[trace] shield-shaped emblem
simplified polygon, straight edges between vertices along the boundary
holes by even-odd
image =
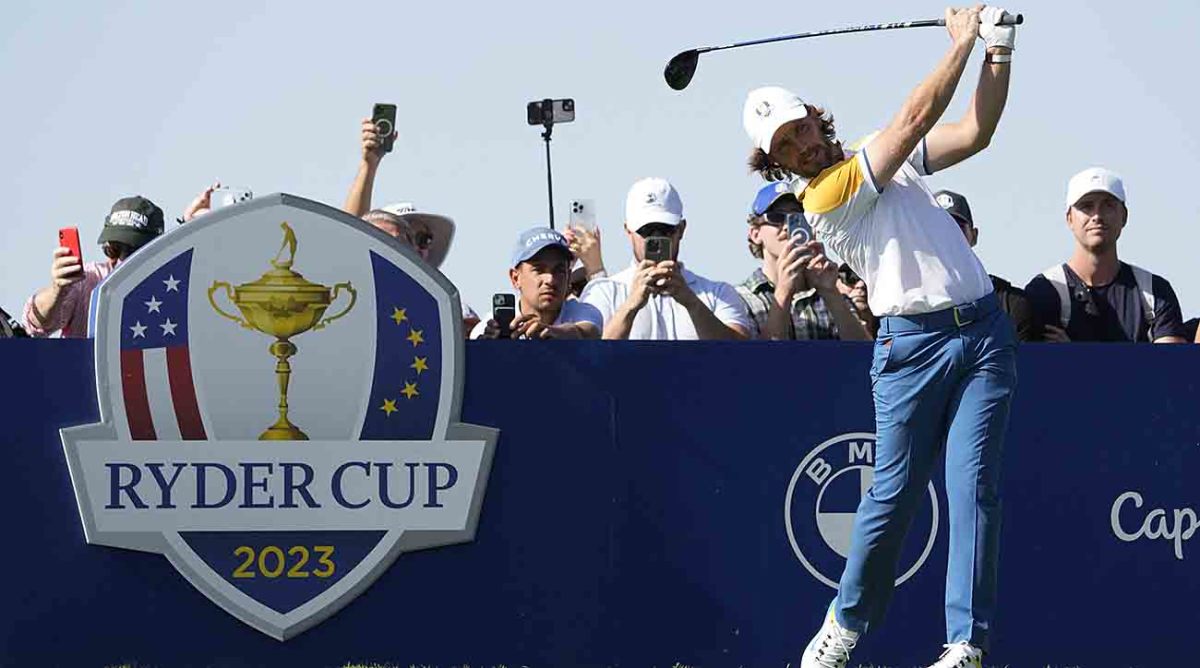
[[[62,429],[64,447],[88,543],[160,553],[201,592],[240,620],[282,641],[333,615],[380,576],[402,552],[467,541],[473,539],[498,431],[459,423],[463,370],[461,310],[456,290],[441,274],[364,222],[316,202],[281,194],[215,211],[161,237],[125,261],[101,286],[93,305],[97,391],[101,423]]]

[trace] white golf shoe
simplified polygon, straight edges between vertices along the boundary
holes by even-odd
[[[937,662],[929,668],[982,668],[982,660],[983,652],[966,641],[961,641],[956,643],[944,645],[945,650]]]
[[[801,658],[800,668],[845,668],[851,652],[857,644],[860,634],[844,628],[837,622],[834,610],[834,604],[831,603],[824,622],[821,628],[805,649]]]

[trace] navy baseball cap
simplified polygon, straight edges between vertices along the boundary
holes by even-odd
[[[573,257],[566,238],[560,233],[552,229],[544,227],[536,227],[520,233],[511,255],[510,267],[516,267],[522,262],[529,260],[542,250],[549,247],[560,247],[568,257]]]
[[[792,183],[785,181],[771,182],[762,187],[758,192],[751,206],[751,214],[758,216],[762,215],[777,201],[784,196],[793,194],[793,187]]]
[[[939,190],[934,196],[937,204],[948,212],[952,216],[971,227],[974,227],[973,219],[968,202],[965,197],[958,193],[947,190]]]

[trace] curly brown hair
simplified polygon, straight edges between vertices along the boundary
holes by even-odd
[[[748,229],[747,242],[749,250],[752,256],[758,259],[763,259],[764,253],[763,244],[751,241],[749,237],[749,231]],[[748,218],[748,223],[751,229],[760,225],[761,225],[761,217],[757,215],[751,214]]]
[[[756,172],[767,181],[784,181],[793,179],[798,176],[772,159],[768,153],[756,147],[751,153],[747,162],[751,171]],[[832,114],[821,107],[813,105],[805,105],[809,115],[820,120],[820,131],[826,140],[832,142],[836,140],[835,122]]]

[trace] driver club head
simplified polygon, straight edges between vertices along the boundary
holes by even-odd
[[[664,76],[667,83],[673,90],[682,90],[687,87],[694,76],[700,55],[698,50],[693,49],[679,53],[670,60],[664,71]]]

